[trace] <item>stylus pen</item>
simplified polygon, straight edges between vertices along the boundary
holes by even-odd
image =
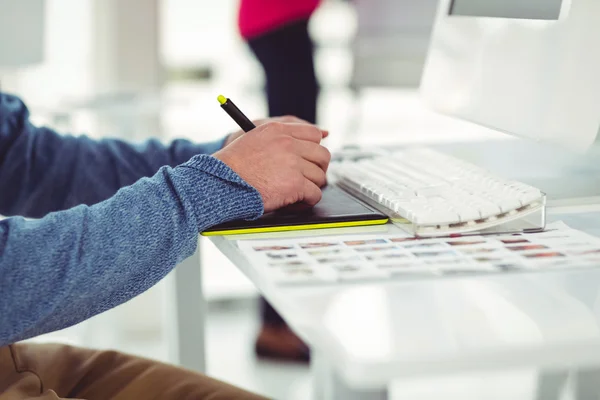
[[[256,127],[253,122],[246,117],[243,113],[231,100],[227,98],[220,94],[217,99],[221,105],[221,108],[226,111],[229,116],[235,121],[244,132],[248,132]]]

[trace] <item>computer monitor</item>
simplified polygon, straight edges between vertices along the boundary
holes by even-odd
[[[421,86],[422,99],[434,110],[517,136],[569,146],[575,149],[584,149],[593,143],[600,130],[600,0],[440,0],[439,6]]]

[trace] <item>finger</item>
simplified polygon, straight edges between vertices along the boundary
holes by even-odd
[[[286,116],[282,116],[274,118],[275,120],[279,122],[290,123],[299,123],[304,124],[315,125],[305,120],[292,115],[284,115]]]
[[[309,161],[314,164],[318,165],[322,170],[326,172],[328,168],[331,159],[331,155],[328,149],[318,144],[311,142],[298,140],[295,142],[296,150],[297,154],[305,160]]]
[[[304,177],[314,183],[319,187],[324,187],[327,181],[325,171],[315,164],[306,160],[302,160],[301,167],[302,173]]]
[[[320,188],[316,184],[309,180],[305,179],[304,182],[304,186],[302,196],[302,200],[309,205],[312,206],[316,205],[320,201],[322,197],[322,193]]]
[[[277,122],[292,123],[299,123],[311,125],[315,126],[322,131],[322,138],[325,138],[329,136],[329,131],[320,128],[315,124],[294,116],[290,115],[285,115],[287,116],[283,116],[274,118]]]
[[[263,118],[261,119],[253,120],[254,125],[258,126],[262,125],[271,121],[269,118]]]
[[[303,124],[289,123],[291,124],[285,124],[288,134],[297,139],[316,143],[320,143],[323,138],[323,131],[313,125]]]
[[[312,124],[307,121],[297,117],[290,115],[284,115],[286,116],[281,116],[269,118],[265,118],[254,120],[253,123],[257,126],[259,126],[270,122],[291,123]]]
[[[284,116],[278,117],[273,118],[274,121],[288,123],[298,123],[316,126],[317,128],[321,130],[323,139],[329,136],[329,131],[320,128],[316,125],[300,118],[294,116],[288,115]]]

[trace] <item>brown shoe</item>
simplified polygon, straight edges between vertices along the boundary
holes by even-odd
[[[255,353],[260,358],[281,361],[286,361],[304,363],[308,363],[310,359],[310,351],[306,344],[286,325],[275,325],[263,324],[255,343]]]

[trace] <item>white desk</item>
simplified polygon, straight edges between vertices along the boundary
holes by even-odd
[[[594,367],[600,365],[600,288],[600,269],[514,274],[415,281],[396,281],[303,288],[275,287],[266,282],[238,250],[237,241],[261,237],[261,234],[234,238],[218,237],[212,239],[217,246],[256,286],[312,349],[316,394],[318,399],[386,399],[388,382],[406,377],[426,376],[484,370],[508,370],[514,368],[529,367],[551,372],[540,375],[538,394],[539,399],[555,398],[566,378],[566,369],[578,370],[578,399],[599,391],[600,382]],[[532,150],[520,143],[507,141],[490,144],[475,143],[441,146],[443,150],[481,164],[505,176],[530,181],[549,193],[550,202],[559,205],[589,203],[585,207],[598,221],[579,227],[576,220],[568,222],[577,229],[600,228],[600,188],[590,175],[600,176],[591,154],[587,161],[575,156],[554,157],[551,149],[538,147],[531,161]],[[344,233],[339,230],[306,232],[311,236]],[[565,195],[576,192],[580,198],[576,201],[565,201]],[[586,169],[587,176],[571,178],[567,175]],[[564,215],[553,215],[551,219],[566,219]],[[360,229],[353,228],[348,233],[356,234]]]
[[[311,346],[316,383],[315,387],[318,399],[386,399],[388,382],[406,377],[425,376],[485,370],[508,370],[514,368],[529,367],[558,372],[568,367],[585,370],[600,364],[600,269],[551,271],[413,281],[384,281],[372,283],[303,287],[276,287],[267,282],[237,249],[238,238],[215,237],[213,241],[251,280],[300,336]],[[566,376],[559,372],[539,380],[544,399]],[[580,389],[600,389],[600,381],[590,379],[587,373],[580,376]],[[342,231],[334,230],[338,236]]]
[[[317,390],[321,398],[385,398],[388,381],[406,376],[441,374],[479,369],[504,369],[527,366],[559,372],[544,375],[540,380],[540,399],[551,399],[548,393],[556,391],[565,377],[563,369],[593,366],[600,363],[600,332],[596,300],[600,285],[600,271],[588,270],[487,277],[455,278],[441,281],[392,282],[363,285],[282,290],[268,286],[237,249],[235,241],[218,236],[212,240],[252,281],[289,323],[313,348],[314,364]],[[589,156],[559,155],[546,147],[509,141],[489,143],[445,144],[441,149],[482,165],[500,174],[534,184],[547,192],[551,204],[589,204],[578,208],[599,212],[600,184],[594,177],[600,175],[600,163],[596,163],[594,152]],[[203,323],[199,257],[196,255],[174,271],[178,285],[179,354],[181,365],[201,370],[203,366]],[[596,390],[595,381],[587,374],[580,374],[579,388]],[[600,234],[600,214],[595,214],[597,221],[582,227],[567,220],[574,229],[592,228],[594,234]],[[574,202],[563,200],[570,193],[577,193],[580,199]],[[581,218],[585,225],[590,219],[586,217]],[[318,230],[317,235],[330,233]]]

